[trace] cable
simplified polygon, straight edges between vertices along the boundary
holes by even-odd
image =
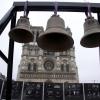
[[[28,10],[28,0],[25,2],[24,9],[24,16],[28,16],[29,11]]]

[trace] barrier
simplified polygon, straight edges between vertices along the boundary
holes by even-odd
[[[16,81],[12,81],[12,88],[11,99],[14,100],[100,100],[100,83],[54,83],[48,82],[50,83],[46,82],[42,83],[43,82],[26,82]],[[0,80],[0,97],[1,97],[0,99],[6,99],[6,81],[4,80]]]

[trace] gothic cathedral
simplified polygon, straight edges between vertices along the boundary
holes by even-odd
[[[38,47],[37,43],[34,41],[29,43],[23,44],[22,48],[22,52],[20,64],[19,64],[18,68],[17,81],[21,81],[36,82],[47,82],[62,83],[66,82],[67,83],[77,83],[79,82],[78,71],[75,60],[75,47],[69,49],[69,50],[61,52],[52,52],[44,50]],[[33,34],[34,33],[38,33],[44,28],[40,27],[32,27]]]

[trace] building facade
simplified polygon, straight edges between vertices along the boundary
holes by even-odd
[[[48,82],[61,83],[65,82],[70,83],[77,83],[79,82],[78,71],[75,60],[75,49],[74,47],[66,51],[62,52],[50,52],[42,49],[38,47],[38,46],[35,41],[28,43],[23,45],[22,50],[22,54],[20,63],[18,68],[17,81],[21,81],[38,82]],[[40,31],[37,27],[37,30],[36,32],[36,27],[32,29],[35,34],[38,31]]]

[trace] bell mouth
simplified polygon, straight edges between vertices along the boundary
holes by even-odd
[[[10,38],[17,42],[22,43],[28,43],[33,41],[33,36],[31,32],[27,30],[18,28],[13,28],[15,29],[12,29],[9,33]]]
[[[81,45],[88,48],[92,48],[100,46],[100,32],[95,32],[97,33],[89,34],[88,34],[84,36],[83,37],[80,42]]]
[[[52,33],[50,33],[42,35],[38,38],[37,42],[39,46],[40,47],[45,50],[50,51],[57,51],[55,52],[59,51],[57,52],[64,51],[65,51],[69,49],[73,46],[74,42],[72,38],[71,37],[66,35],[67,34],[63,34],[54,32]]]

